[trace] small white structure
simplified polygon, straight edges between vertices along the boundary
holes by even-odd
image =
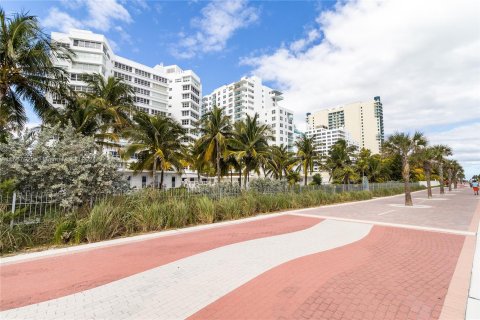
[[[163,189],[167,189],[183,187],[192,188],[200,184],[210,184],[214,183],[215,179],[214,177],[209,177],[201,176],[199,181],[197,173],[187,170],[183,172],[168,171],[164,172]],[[153,175],[151,170],[145,170],[141,172],[135,172],[129,169],[121,169],[122,174],[124,175],[125,179],[129,181],[130,188],[139,189],[151,187],[153,183]],[[158,188],[161,180],[161,172],[157,171],[156,173]]]

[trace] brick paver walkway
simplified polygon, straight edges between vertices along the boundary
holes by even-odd
[[[0,310],[4,310],[27,305],[60,297],[89,289],[187,257],[219,247],[239,242],[292,232],[308,228],[320,222],[318,219],[305,217],[284,216],[266,220],[262,220],[192,233],[104,248],[44,259],[0,266],[0,282],[1,286],[0,303]]]
[[[476,232],[480,218],[480,202],[467,190],[457,190],[434,200],[426,200],[424,192],[414,193],[415,208],[397,207],[404,199],[400,196],[356,203],[294,211],[255,221],[217,227],[153,239],[89,249],[79,252],[29,259],[29,255],[8,263],[5,259],[0,265],[0,319],[181,319],[189,317],[199,319],[436,319],[459,319],[464,318]]]
[[[367,238],[342,248],[316,254],[289,262],[270,271],[223,297],[194,315],[191,319],[390,319],[438,319],[447,290],[464,240],[463,236],[375,226]]]

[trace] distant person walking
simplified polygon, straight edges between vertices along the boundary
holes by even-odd
[[[474,193],[474,195],[479,195],[479,182],[477,180],[473,180],[472,182],[472,186]]]

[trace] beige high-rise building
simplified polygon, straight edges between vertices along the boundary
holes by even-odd
[[[369,149],[374,153],[380,153],[384,138],[383,107],[379,95],[371,101],[367,102],[358,102],[317,111],[312,114],[307,112],[307,130],[313,130],[321,127],[331,129],[343,129],[349,133],[352,139],[358,142],[359,147]]]

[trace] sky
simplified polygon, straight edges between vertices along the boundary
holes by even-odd
[[[184,1],[108,0],[4,1],[0,4],[8,14],[25,11],[37,16],[46,32],[67,30],[71,28],[85,29],[104,34],[110,39],[116,54],[150,66],[176,64],[185,69],[192,69],[202,78],[203,94],[208,94],[217,87],[237,80],[243,76],[258,75],[268,85],[284,92],[284,106],[293,110],[299,128],[304,130],[306,112],[358,101],[368,101],[380,95],[384,106],[385,129],[387,136],[396,131],[412,132],[418,130],[425,133],[431,144],[448,144],[453,148],[454,156],[465,168],[467,177],[480,172],[480,2],[476,0],[411,0],[267,1]],[[35,122],[36,116],[29,111],[30,121]]]

